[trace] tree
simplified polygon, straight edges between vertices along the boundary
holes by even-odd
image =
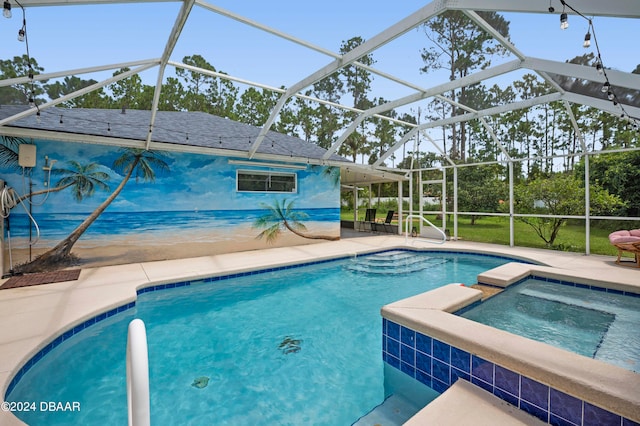
[[[235,113],[239,121],[248,124],[256,126],[263,126],[269,117],[272,110],[275,106],[279,97],[277,93],[266,89],[258,90],[250,86],[240,97],[240,102],[236,104],[236,108]]]
[[[342,121],[339,112],[334,107],[324,104],[319,104],[314,111],[315,137],[316,135],[318,145],[326,149],[330,148],[335,141],[335,134],[340,129]],[[313,85],[313,95],[319,99],[335,103],[339,102],[340,98],[344,93],[344,83],[340,78],[340,74],[336,72],[331,74]]]
[[[370,72],[359,66],[350,64],[340,69],[339,74],[341,80],[343,81],[345,93],[350,94],[353,100],[353,107],[361,110],[365,110],[373,106],[373,103],[368,99],[367,95],[371,89],[372,77]],[[364,156],[372,150],[368,145],[366,123],[363,119],[359,129],[359,136],[349,137],[345,143],[350,144],[349,152],[353,155],[355,163],[358,152]],[[345,54],[364,43],[365,40],[361,37],[357,36],[343,42],[340,48],[340,54]],[[375,61],[370,53],[358,59],[359,63],[368,66],[375,64]],[[354,120],[356,116],[355,112],[348,111],[344,113],[344,117],[350,121]]]
[[[514,202],[516,214],[535,214],[546,215],[552,217],[518,217],[517,219],[531,226],[539,237],[545,242],[548,247],[552,247],[562,226],[566,223],[567,218],[558,216],[585,215],[585,207],[584,190],[580,180],[569,174],[555,174],[548,177],[540,177],[518,185],[514,189]],[[597,185],[593,185],[590,189],[592,214],[602,215],[611,214],[617,214],[626,205],[618,196],[612,195]]]
[[[13,86],[6,86],[0,87],[0,105],[25,105],[29,103],[39,104],[43,102],[40,96],[44,94],[43,82],[36,81],[32,81],[27,83],[17,84]],[[36,75],[45,70],[38,65],[36,60],[26,55],[20,56],[16,56],[11,60],[0,60],[0,77],[4,80],[19,77]]]
[[[268,243],[274,243],[285,229],[301,237],[309,239],[321,239],[334,241],[339,239],[339,237],[305,234],[306,227],[301,221],[307,219],[308,215],[303,212],[294,210],[292,201],[287,202],[286,198],[281,201],[275,199],[272,206],[262,202],[261,207],[269,210],[269,213],[259,218],[253,223],[253,228],[265,229],[257,235],[256,239],[266,238]]]
[[[143,92],[143,85],[141,77],[137,74],[135,74],[125,79],[120,80],[108,86],[113,96],[113,102],[117,108],[145,109],[147,110],[151,109],[151,104],[146,104],[141,101],[141,95]],[[130,68],[123,68],[113,73],[114,76],[130,71]]]
[[[357,160],[357,155],[360,154],[364,155],[368,153],[368,149],[366,141],[366,137],[357,131],[353,131],[346,139],[343,144],[339,147],[338,152],[341,155],[346,156],[350,156],[353,160],[354,164]]]
[[[179,80],[174,77],[168,77],[163,85],[159,100],[158,109],[162,111],[181,111],[183,108],[183,100],[185,96],[185,89]]]
[[[630,151],[632,152],[610,153],[606,153],[590,156],[589,165],[590,177],[591,181],[605,189],[610,193],[618,196],[627,203],[627,209],[625,213],[628,216],[640,216],[640,151]],[[584,179],[584,160],[583,158],[576,168],[576,174],[579,179]]]
[[[81,90],[96,83],[96,80],[84,80],[74,76],[67,76],[61,81],[56,81],[50,84],[45,85],[45,89],[47,94],[50,99],[56,99],[77,91]],[[81,96],[71,99],[60,104],[62,106],[66,108],[108,108],[113,101],[105,94],[102,88],[92,91]]]
[[[123,172],[125,176],[115,190],[79,225],[64,239],[54,247],[36,258],[32,261],[16,268],[20,272],[35,272],[47,270],[72,263],[75,257],[71,255],[72,247],[90,226],[106,209],[117,197],[122,191],[131,177],[140,178],[146,181],[155,181],[154,167],[162,171],[168,171],[169,167],[163,159],[161,154],[136,148],[123,148],[121,156],[114,161],[114,169]],[[104,183],[100,178],[105,176],[92,165],[85,167],[75,167],[76,170],[69,170],[71,176],[65,176],[61,181],[68,179],[75,185],[74,194],[79,201],[92,194],[95,188],[105,189]],[[92,176],[86,176],[86,171],[92,171]],[[80,166],[76,164],[72,164],[72,166]]]
[[[177,68],[176,74],[183,84],[184,92],[183,90],[184,97],[181,99],[182,109],[189,111],[200,111],[224,117],[235,118],[235,105],[239,90],[233,83],[226,79],[209,75],[196,71]],[[183,58],[183,62],[187,65],[207,71],[217,72],[214,66],[210,64],[200,55],[192,55]]]
[[[507,184],[498,177],[501,173],[500,166],[496,164],[481,165],[462,167],[458,167],[458,208],[460,211],[479,212],[495,212],[499,210],[501,200],[508,198],[508,191]],[[471,225],[475,225],[477,220],[483,216],[471,215]]]
[[[374,126],[373,136],[377,139],[377,145],[372,147],[372,153],[369,159],[369,163],[372,164],[384,154],[394,143],[399,130],[398,126],[390,121],[381,118],[373,117],[372,122]],[[398,117],[395,111],[391,110],[384,113],[382,115],[392,118]],[[378,98],[375,103],[378,105],[384,104],[386,101],[382,98]]]
[[[494,38],[479,27],[461,11],[446,11],[423,24],[423,28],[428,39],[433,42],[433,47],[422,49],[421,54],[424,64],[420,71],[426,73],[433,70],[444,69],[449,71],[449,77],[451,81],[467,76],[474,70],[487,68],[490,64],[492,55],[503,55],[507,51]],[[464,160],[466,156],[466,123],[462,122],[457,125],[451,125],[451,146],[450,157]],[[509,23],[500,15],[494,12],[477,12],[481,17],[490,24],[505,38],[509,38]],[[465,93],[467,89],[463,87],[456,91],[451,91],[450,100],[463,103],[466,97]],[[451,116],[456,116],[465,112],[461,108],[452,105],[447,107]]]

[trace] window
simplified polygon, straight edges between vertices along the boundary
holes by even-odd
[[[255,171],[237,170],[237,190],[249,192],[280,192],[293,193],[297,192],[297,175],[294,173],[264,171]]]

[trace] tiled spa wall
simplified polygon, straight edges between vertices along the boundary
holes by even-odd
[[[635,422],[567,394],[451,345],[383,318],[383,360],[393,367],[398,369],[424,384],[441,393],[448,389],[460,377],[490,392],[494,395],[550,424],[557,425],[603,425],[640,426]]]

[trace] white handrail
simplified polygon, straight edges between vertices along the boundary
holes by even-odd
[[[128,332],[126,358],[127,396],[128,408],[128,422],[129,426],[150,426],[150,407],[149,384],[148,361],[148,354],[146,332],[145,326],[143,321],[139,319],[134,319],[129,323]]]
[[[434,241],[426,240],[426,242],[437,244],[444,244],[447,238],[445,233],[441,229],[437,227],[424,217],[420,215],[412,214],[408,214],[405,219],[405,244],[409,243],[408,242],[409,228],[409,218],[418,218],[425,222],[430,226],[440,233],[442,237],[442,241]]]

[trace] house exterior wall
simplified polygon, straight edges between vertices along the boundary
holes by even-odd
[[[14,206],[4,228],[4,271],[28,262],[64,240],[113,194],[118,194],[81,235],[71,250],[75,264],[87,267],[199,256],[277,246],[304,244],[323,240],[305,238],[309,236],[340,237],[339,168],[305,165],[300,169],[231,164],[229,158],[188,153],[146,151],[91,144],[36,141],[36,166],[24,169],[17,164],[0,165],[0,178],[22,198],[31,193],[35,195]],[[237,170],[267,174],[295,176],[296,192],[267,192],[239,191],[237,187]],[[278,214],[283,211],[294,230],[305,236],[298,236],[284,226],[284,221]],[[135,165],[132,175],[127,179],[127,170]],[[71,185],[61,190],[57,189],[66,183]],[[52,165],[51,171],[42,169]]]

